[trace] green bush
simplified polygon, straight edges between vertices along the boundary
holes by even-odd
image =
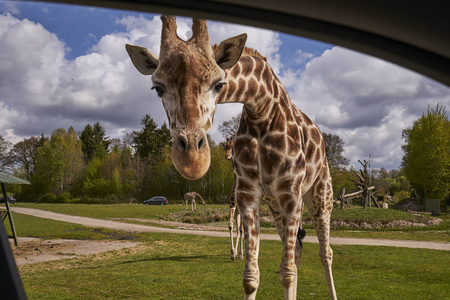
[[[59,204],[60,203],[70,203],[70,201],[72,198],[71,194],[69,192],[65,192],[61,194],[58,197]]]
[[[395,193],[394,198],[393,196],[395,203],[397,203],[402,200],[406,198],[409,198],[410,196],[410,192],[406,191],[402,191]]]
[[[62,203],[58,196],[56,194],[52,193],[48,193],[42,196],[43,197],[38,198],[37,202],[40,203]]]
[[[208,223],[217,222],[228,221],[229,215],[229,208],[216,208],[210,209],[212,208],[200,209],[198,208],[196,211],[186,210],[175,211],[170,213],[165,219],[171,221],[187,223],[196,224]]]
[[[48,193],[39,198],[36,202],[39,203],[44,203],[55,204],[59,203],[78,204],[126,204],[139,203],[135,198],[113,195],[109,195],[105,197],[99,198],[94,198],[85,196],[81,198],[73,198],[71,194],[67,192],[57,195],[53,193]]]

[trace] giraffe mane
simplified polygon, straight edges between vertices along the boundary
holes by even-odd
[[[267,58],[260,53],[256,50],[252,48],[246,47],[244,47],[244,49],[242,53],[242,56],[252,56],[257,57],[267,62]],[[218,49],[219,45],[217,44],[216,44],[212,46],[213,53],[214,52]]]

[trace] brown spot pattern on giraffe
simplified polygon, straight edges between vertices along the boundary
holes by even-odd
[[[231,70],[231,75],[233,78],[237,78],[241,72],[241,70],[240,63],[236,64]]]
[[[241,99],[244,92],[246,88],[246,82],[243,78],[239,78],[238,83],[238,85],[235,97],[237,99]]]
[[[255,196],[262,192],[261,187],[274,198],[274,203],[284,226],[282,236],[289,239],[283,241],[288,250],[283,252],[286,264],[280,267],[282,282],[290,283],[284,276],[284,271],[290,271],[294,265],[296,235],[299,219],[290,217],[300,211],[299,194],[306,181],[310,187],[314,180],[312,207],[317,210],[310,213],[319,213],[315,220],[319,232],[325,232],[329,229],[320,221],[324,219],[324,212],[331,210],[332,202],[324,199],[325,195],[330,195],[330,183],[326,162],[323,158],[325,154],[321,148],[323,143],[319,131],[307,116],[294,107],[284,89],[271,68],[257,52],[245,48],[243,52],[256,57],[243,56],[234,67],[226,71],[227,80],[226,93],[219,96],[220,101],[237,101],[244,102],[244,110],[240,128],[234,145],[235,153],[233,164],[237,176],[236,185],[236,195],[239,207],[245,208],[245,226],[251,230],[246,233],[248,239],[248,265],[257,270],[257,262],[254,256],[256,249],[258,218],[257,211],[252,215],[249,211],[259,199]],[[183,105],[174,116],[188,123],[191,115],[198,117],[204,111],[203,107],[191,99],[197,98],[201,91],[200,87],[210,84],[205,76],[204,71],[208,69],[208,59],[189,61],[193,57],[209,56],[199,52],[181,61],[170,61],[172,65],[167,66],[169,81],[175,85]],[[253,285],[257,287],[257,282],[244,283],[245,290],[251,290]],[[178,52],[193,52],[193,49],[177,48]],[[243,274],[254,276],[252,270],[246,269]],[[226,52],[231,51],[230,45],[225,44]],[[323,249],[330,256],[331,250]],[[325,165],[322,171],[318,168]],[[187,69],[187,65],[195,66]],[[168,42],[166,47],[171,47]]]
[[[241,70],[240,74],[244,76],[244,77],[248,77],[251,72],[252,72],[254,64],[252,58],[249,56],[244,56],[246,57],[242,57],[240,61],[239,61],[241,65]]]
[[[245,97],[248,98],[256,94],[258,90],[258,85],[256,81],[252,78],[250,78],[248,82],[248,87],[246,92],[245,93]]]

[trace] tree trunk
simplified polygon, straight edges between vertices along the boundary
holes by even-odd
[[[345,193],[345,187],[342,187],[341,191],[340,200],[341,198],[340,207],[342,209],[344,209]]]

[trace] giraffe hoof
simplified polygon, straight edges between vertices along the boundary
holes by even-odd
[[[257,280],[244,279],[243,282],[243,283],[245,294],[251,294],[255,293],[259,285],[259,281]]]

